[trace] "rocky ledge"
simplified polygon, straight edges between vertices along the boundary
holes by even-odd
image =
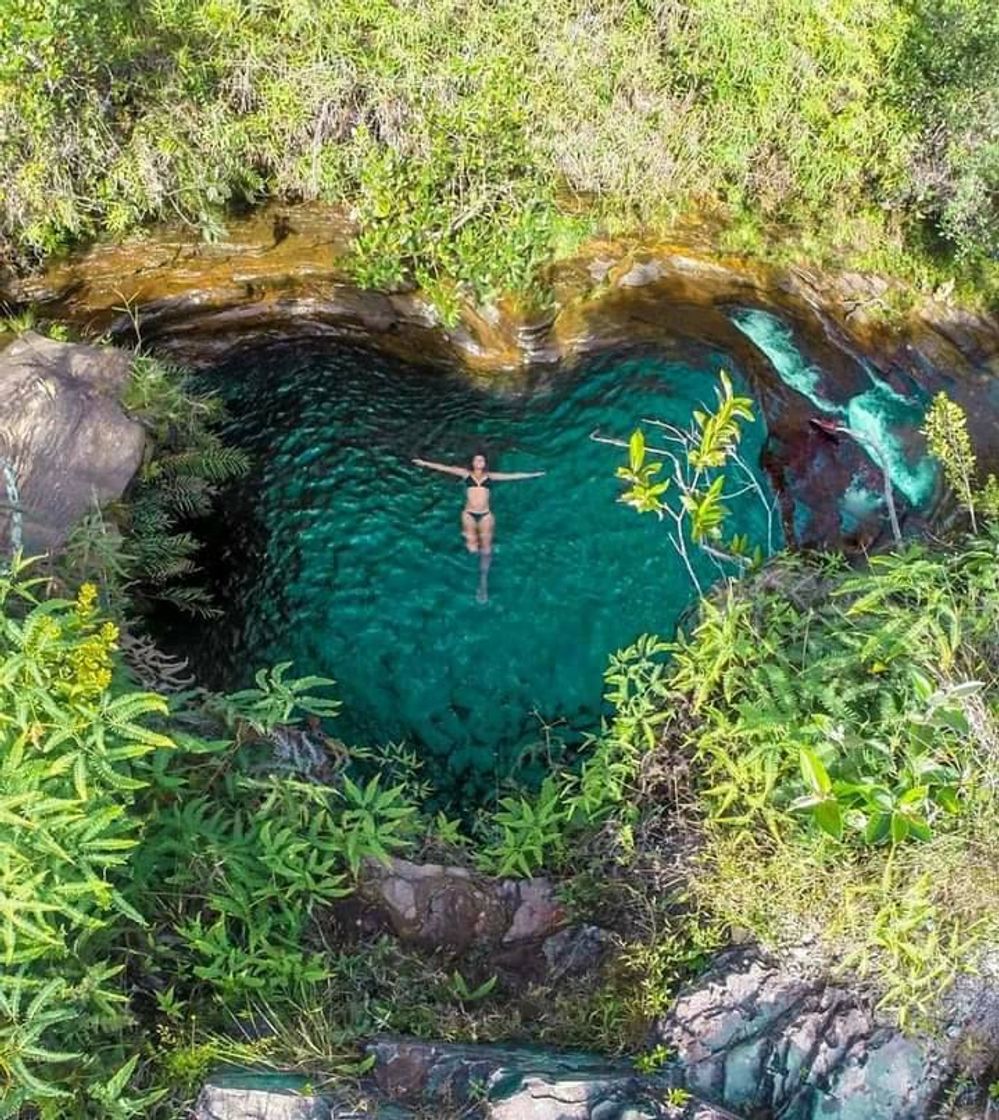
[[[299,1079],[229,1071],[206,1083],[195,1106],[194,1120],[429,1120],[603,1120],[740,1120],[736,1115],[697,1099],[666,1078],[640,1078],[625,1064],[582,1054],[559,1054],[513,1047],[442,1045],[401,1040],[381,1040],[367,1048],[374,1063],[372,1075],[352,1090],[318,1095]]]
[[[839,499],[858,487],[879,494],[881,479],[869,456],[847,440],[830,449],[828,439],[811,424],[817,395],[842,414],[877,381],[884,394],[923,401],[942,388],[964,407],[983,466],[999,465],[999,441],[994,420],[999,403],[999,320],[957,307],[945,289],[919,294],[878,276],[824,273],[802,268],[771,268],[713,251],[706,231],[686,230],[672,242],[593,242],[581,255],[552,269],[553,309],[545,315],[531,315],[514,306],[466,307],[455,325],[445,326],[418,291],[364,292],[349,282],[346,263],[352,229],[340,211],[316,205],[265,209],[231,224],[225,239],[201,244],[186,229],[163,228],[119,244],[97,245],[52,266],[42,275],[0,281],[0,297],[10,304],[37,303],[44,313],[121,340],[136,341],[195,366],[208,366],[246,350],[277,344],[349,340],[379,347],[411,361],[454,364],[492,384],[526,386],[587,353],[618,346],[648,345],[679,356],[725,353],[749,379],[771,432],[764,463],[780,497],[786,539],[806,547],[870,547],[884,530],[883,517],[870,511],[846,528]],[[790,383],[732,317],[748,309],[774,315],[801,356],[804,378],[821,378],[811,394]],[[917,424],[897,433],[913,460],[923,452]]]
[[[786,962],[781,963],[750,945],[721,951],[705,973],[682,990],[662,1019],[651,1025],[647,1047],[662,1060],[655,1072],[641,1074],[629,1063],[595,1055],[512,1045],[468,1045],[395,1038],[374,1039],[364,1048],[371,1067],[364,1077],[324,1095],[312,1091],[304,1079],[251,1071],[225,1070],[204,1087],[194,1114],[199,1120],[357,1120],[361,1117],[508,1120],[935,1120],[945,1099],[952,1104],[966,1088],[999,1072],[999,991],[989,977],[966,978],[964,991],[951,1005],[950,1023],[931,1034],[905,1034],[880,1019],[861,994]],[[488,957],[488,971],[502,972],[507,987],[540,979],[538,961],[549,959],[548,983],[559,983],[566,945],[595,933],[598,953],[573,957],[573,971],[598,983],[602,961],[615,949],[612,935],[595,927],[568,925],[547,879],[510,881],[478,876],[459,868],[391,859],[387,865],[366,864],[361,877],[361,913],[378,918],[408,945],[456,961]]]
[[[590,1055],[508,1046],[474,1046],[399,1039],[377,1039],[366,1047],[372,1070],[357,1085],[318,1095],[300,1078],[233,1070],[221,1073],[204,1087],[195,1109],[195,1120],[358,1120],[362,1117],[506,1120],[880,1120],[932,1120],[961,1069],[961,1056],[971,1035],[981,1036],[981,1018],[957,1028],[949,1039],[910,1038],[877,1023],[867,1008],[845,989],[790,974],[756,951],[736,950],[720,955],[709,973],[685,990],[651,1037],[665,1047],[662,1069],[642,1076],[626,1063]],[[994,1035],[999,1018],[999,1003],[993,998],[986,1013]]]

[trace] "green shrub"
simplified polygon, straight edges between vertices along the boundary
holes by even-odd
[[[649,447],[642,429],[635,429],[628,443],[629,463],[617,469],[616,475],[627,487],[618,500],[641,513],[654,513],[669,522],[668,541],[681,560],[699,597],[704,590],[691,562],[691,548],[699,551],[713,563],[717,575],[745,572],[772,553],[775,507],[748,463],[739,454],[743,423],[753,423],[752,399],[735,395],[729,375],[721,369],[716,390],[716,406],[710,413],[696,408],[686,430],[661,421],[646,421],[656,432],[660,446]],[[730,509],[725,503],[749,493],[765,507],[768,529],[766,552],[759,546],[750,557],[747,540],[737,535],[724,541],[724,524]],[[668,469],[665,478],[658,477],[664,464]]]
[[[123,501],[89,513],[73,528],[59,561],[61,574],[70,585],[87,578],[97,581],[105,606],[117,616],[141,613],[153,605],[166,603],[188,614],[211,616],[218,612],[209,592],[198,579],[200,543],[188,526],[196,519],[208,515],[222,486],[248,470],[247,454],[224,444],[217,430],[224,416],[219,398],[195,391],[186,372],[161,360],[140,354],[133,359],[131,376],[123,394],[123,407],[144,425],[149,435],[146,455],[137,478]]]
[[[942,550],[912,545],[903,554],[873,557],[869,572],[852,572],[840,559],[782,559],[702,609],[699,625],[676,645],[672,683],[697,719],[682,736],[692,758],[707,819],[704,845],[692,881],[697,899],[720,918],[778,948],[810,943],[814,965],[844,969],[867,978],[901,1020],[932,1018],[947,987],[962,969],[973,967],[980,944],[995,933],[997,906],[992,850],[999,823],[995,784],[999,597],[999,529]]]
[[[85,583],[75,600],[41,597],[47,580],[30,578],[27,565],[18,560],[0,574],[0,1093],[5,1116],[33,1107],[42,1118],[145,1116],[164,1090],[150,1088],[142,1038],[151,1025],[202,1020],[206,1030],[265,1009],[296,1007],[329,979],[333,966],[319,943],[310,944],[320,908],[349,893],[362,861],[406,849],[423,825],[401,786],[388,787],[377,774],[362,785],[341,772],[334,784],[320,785],[285,774],[272,761],[269,736],[281,726],[336,712],[324,678],[289,679],[286,665],[257,676],[257,687],[222,699],[194,691],[174,698],[172,711],[162,697],[135,689],[117,651],[118,627],[97,611],[97,587]]]
[[[921,132],[921,142],[913,148],[903,189],[908,205],[929,217],[937,234],[956,249],[959,256],[973,260],[995,260],[999,249],[999,14],[989,0],[915,0],[908,8],[905,34],[894,62],[896,97]]]
[[[945,477],[960,506],[968,515],[973,533],[978,531],[978,513],[999,521],[999,481],[994,474],[989,474],[980,488],[976,481],[977,462],[967,430],[967,419],[962,407],[949,400],[943,392],[937,394],[927,414],[922,432],[925,436],[930,454],[940,462]]]
[[[128,1100],[123,1094],[138,1059],[120,1041],[130,1021],[121,939],[146,923],[133,892],[132,865],[144,822],[135,802],[147,785],[149,756],[174,749],[171,739],[149,727],[149,717],[164,714],[167,705],[161,698],[122,687],[114,653],[118,629],[95,612],[96,588],[84,584],[76,600],[37,599],[42,581],[27,579],[20,561],[0,575],[0,936],[0,1098],[6,1115],[17,1115],[21,1106],[32,1102],[42,1117],[139,1115],[149,1098]]]

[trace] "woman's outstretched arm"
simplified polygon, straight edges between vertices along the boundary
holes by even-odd
[[[418,466],[463,478],[470,473],[467,468],[438,463],[433,461],[429,461],[419,458],[413,458],[411,461]]]
[[[543,476],[546,472],[545,471],[527,472],[496,472],[488,471],[488,478],[500,481],[508,481],[529,479]]]

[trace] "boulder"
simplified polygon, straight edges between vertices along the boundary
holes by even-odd
[[[204,1085],[194,1105],[190,1120],[376,1120],[415,1120],[411,1110],[388,1102],[377,1102],[358,1089],[338,1094],[318,1094],[303,1076],[268,1071],[232,1068],[220,1071]]]
[[[393,857],[385,863],[369,859],[361,870],[360,895],[368,905],[375,908],[402,942],[434,950],[443,949],[459,954],[474,946],[508,945],[543,939],[564,925],[565,915],[550,881],[540,878],[523,880],[493,879],[459,867],[409,861]]]
[[[0,353],[0,554],[20,546],[28,555],[57,548],[80,517],[94,505],[120,497],[141,464],[145,439],[143,427],[125,414],[118,400],[130,374],[130,356],[123,351],[54,341],[29,331]]]
[[[643,1077],[636,1074],[630,1064],[587,1054],[511,1046],[468,1046],[381,1039],[366,1048],[375,1061],[373,1076],[379,1098],[427,1110],[433,1107],[435,1117],[469,1116],[469,1106],[478,1102],[481,1120],[731,1120],[731,1116],[693,1097],[681,1104],[668,1104],[673,1081],[668,1077]]]
[[[334,1114],[330,1103],[319,1097],[277,1090],[216,1084],[210,1082],[202,1088],[194,1108],[194,1120],[279,1120],[333,1120]]]

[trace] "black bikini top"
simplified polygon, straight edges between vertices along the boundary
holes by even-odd
[[[484,488],[490,488],[490,480],[488,476],[480,481],[475,479],[472,474],[468,474],[465,479],[465,483],[467,488],[479,487]]]

